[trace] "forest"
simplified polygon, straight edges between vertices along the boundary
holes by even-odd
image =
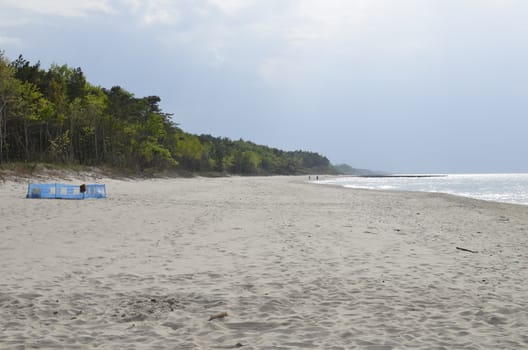
[[[81,68],[72,68],[66,65],[51,65],[47,70],[41,67],[40,62],[32,63],[20,56],[11,62],[0,50],[0,165],[18,162],[90,166],[104,166],[140,174],[153,174],[166,172],[183,173],[259,175],[286,175],[316,173],[334,173],[335,169],[327,158],[317,153],[305,151],[285,151],[243,140],[236,140],[208,135],[196,135],[183,131],[174,120],[172,114],[164,112],[160,106],[161,99],[157,96],[138,97],[121,86],[105,88],[90,84]]]

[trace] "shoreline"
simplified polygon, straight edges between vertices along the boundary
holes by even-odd
[[[195,174],[191,176],[177,175],[157,176],[131,176],[121,175],[107,171],[103,171],[95,167],[90,171],[83,170],[77,171],[56,169],[52,169],[34,174],[16,174],[9,171],[0,177],[0,186],[4,183],[12,182],[19,183],[41,182],[42,183],[101,183],[104,179],[128,182],[131,181],[145,181],[168,180],[191,179],[242,178],[254,178],[258,179],[281,178],[296,178],[303,179],[305,183],[338,187],[349,190],[384,191],[397,193],[402,192],[419,193],[440,194],[462,198],[472,199],[486,202],[510,204],[524,206],[528,206],[528,203],[487,199],[461,194],[438,191],[387,189],[383,188],[353,187],[349,187],[334,183],[322,183],[322,182],[345,178],[443,178],[455,175],[509,175],[500,173],[462,174],[420,174],[386,175],[333,175],[329,174],[317,175],[246,175],[223,175],[215,174],[213,175]],[[318,180],[308,179],[304,179],[307,177],[315,178],[317,176]],[[512,175],[523,175],[523,173],[512,173]]]
[[[449,348],[508,349],[528,347],[528,288],[524,282],[528,279],[528,208],[519,205],[488,202],[441,194],[346,189],[330,186],[313,186],[304,176],[290,177],[245,177],[131,180],[103,179],[107,186],[108,199],[76,201],[25,199],[25,185],[10,181],[0,184],[0,252],[3,258],[0,262],[0,314],[0,347],[173,349],[226,348],[242,345],[244,349],[282,348],[349,349]],[[227,316],[210,319],[225,312]]]
[[[494,203],[504,203],[524,206],[528,206],[528,197],[522,193],[518,193],[497,191],[501,186],[495,187],[496,191],[486,193],[489,189],[489,185],[481,184],[481,191],[472,193],[470,188],[463,191],[457,190],[461,183],[444,183],[440,182],[435,185],[431,183],[422,183],[414,188],[407,183],[398,182],[394,183],[387,182],[380,187],[380,183],[352,183],[340,182],[340,180],[347,179],[363,178],[372,179],[402,178],[401,176],[395,176],[382,177],[374,176],[360,177],[340,176],[334,177],[327,177],[318,181],[311,181],[315,184],[340,187],[346,189],[362,190],[383,191],[401,192],[441,194],[449,195],[457,197],[474,199]],[[449,174],[441,176],[404,176],[403,178],[447,178],[450,176],[457,176],[472,177],[476,174]],[[521,175],[526,176],[527,174],[477,174],[481,176],[516,176]],[[528,187],[528,176],[520,186]],[[508,177],[501,181],[507,182],[511,181]],[[491,185],[497,186],[496,183]]]

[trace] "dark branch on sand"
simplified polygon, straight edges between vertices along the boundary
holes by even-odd
[[[472,253],[479,253],[476,251],[464,248],[458,247],[455,248],[462,251],[464,251]]]

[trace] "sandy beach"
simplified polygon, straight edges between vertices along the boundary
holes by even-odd
[[[26,181],[8,180],[0,185],[0,349],[377,349],[528,349],[528,206],[493,203],[437,194],[353,190],[309,183],[307,177],[231,178],[162,179],[135,181],[101,179],[107,186],[108,199],[78,201],[25,199]],[[71,182],[92,181],[88,177]]]

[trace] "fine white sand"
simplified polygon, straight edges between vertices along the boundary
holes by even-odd
[[[109,199],[76,201],[25,199],[26,183],[10,180],[0,185],[0,349],[233,349],[515,349],[528,348],[528,207],[477,201],[438,194],[362,191],[310,184],[305,177],[178,179],[134,181],[105,180]],[[210,316],[224,312],[229,315],[209,321]],[[477,253],[459,250],[455,247],[470,249]]]

